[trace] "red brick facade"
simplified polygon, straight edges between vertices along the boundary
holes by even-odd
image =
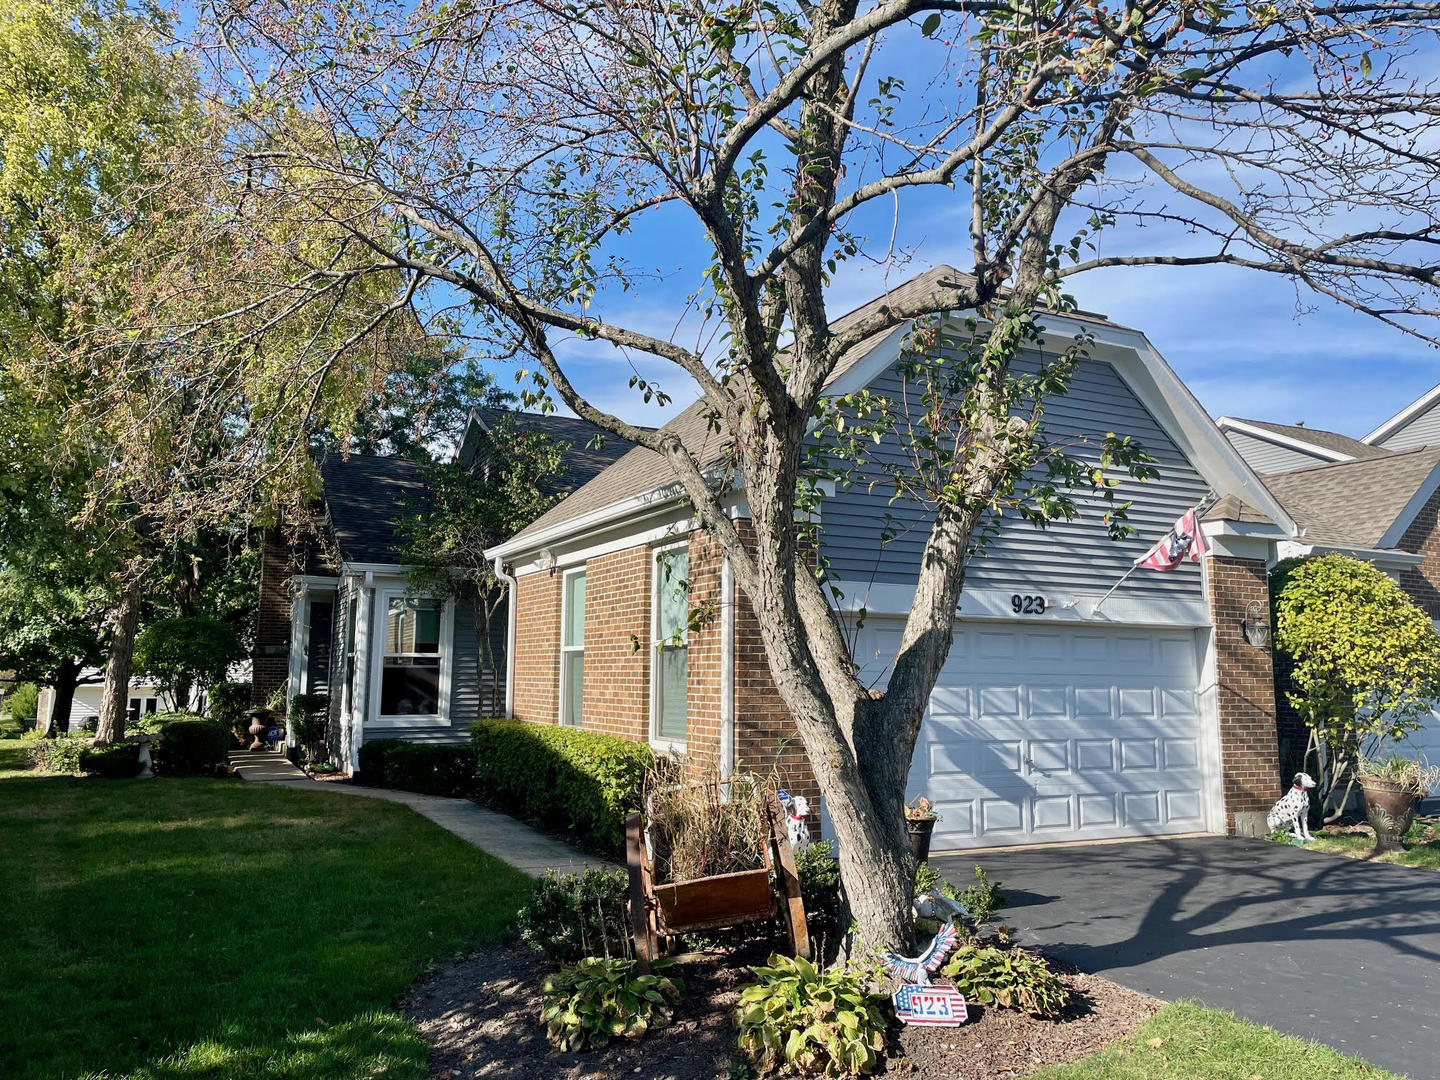
[[[1250,645],[1245,639],[1241,626],[1251,602],[1258,601],[1268,620],[1268,569],[1263,561],[1217,557],[1209,559],[1207,578],[1208,599],[1213,623],[1222,768],[1227,831],[1257,832],[1256,813],[1262,818],[1282,791],[1272,652]]]
[[[279,529],[270,529],[264,536],[262,544],[255,652],[252,663],[252,704],[264,705],[275,692],[282,687],[288,677],[292,598],[291,576],[295,571],[293,550]]]
[[[1407,529],[1397,545],[1403,551],[1424,556],[1424,561],[1418,568],[1405,570],[1399,576],[1400,584],[1432,619],[1440,619],[1440,491],[1430,499]]]

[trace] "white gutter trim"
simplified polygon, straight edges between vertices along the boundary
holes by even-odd
[[[733,775],[735,764],[735,585],[732,565],[728,557],[723,557],[721,567],[720,583],[721,601],[721,658],[719,766],[721,778],[728,779]]]
[[[344,562],[342,566],[342,574],[364,573],[369,574],[408,574],[414,567],[410,564],[404,564],[369,562]]]
[[[1398,546],[1406,531],[1440,487],[1440,464],[1437,464],[1412,496],[1395,520],[1381,537],[1377,545],[1378,548],[1393,548]]]
[[[639,510],[659,509],[677,500],[683,492],[683,487],[677,482],[636,495],[560,522],[531,534],[516,537],[485,550],[483,555],[490,559],[502,558],[509,559],[518,554],[543,547],[557,540],[632,516]]]
[[[1423,564],[1425,556],[1393,549],[1351,547],[1338,544],[1318,542],[1291,542],[1294,548],[1306,549],[1302,553],[1307,555],[1318,554],[1341,554],[1382,565],[1388,565],[1401,568],[1417,567]]]
[[[1367,444],[1376,445],[1405,427],[1415,418],[1426,411],[1440,399],[1440,386],[1436,386],[1427,392],[1360,440]]]
[[[497,578],[504,584],[507,590],[507,616],[504,705],[506,716],[513,716],[514,657],[516,636],[518,599],[515,579],[505,572],[502,558],[495,556],[492,565],[492,569]]]
[[[1222,431],[1233,430],[1270,443],[1338,463],[1354,461],[1354,456],[1261,428],[1227,416],[1221,416],[1215,423]]]

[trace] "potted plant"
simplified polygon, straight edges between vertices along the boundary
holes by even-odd
[[[1402,840],[1413,822],[1416,806],[1440,776],[1440,767],[1393,754],[1387,758],[1379,759],[1364,757],[1359,759],[1357,767],[1358,780],[1364,795],[1367,817],[1375,833],[1375,848],[1377,852],[1403,850]]]
[[[932,800],[921,794],[905,806],[905,811],[907,830],[913,855],[919,863],[928,861],[931,839],[935,824],[941,818],[934,810]]]

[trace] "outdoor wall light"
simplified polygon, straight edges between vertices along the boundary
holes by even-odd
[[[556,564],[556,558],[553,552],[548,548],[542,548],[538,553],[537,561],[542,569],[547,570],[552,569]]]
[[[1242,632],[1247,642],[1254,647],[1262,649],[1268,647],[1270,636],[1270,623],[1268,611],[1260,601],[1251,601],[1247,606],[1246,613],[1241,622]]]

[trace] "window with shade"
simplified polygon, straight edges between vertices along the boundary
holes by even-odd
[[[438,600],[392,596],[387,599],[380,693],[380,715],[385,716],[421,716],[438,715],[440,711],[441,657],[440,650],[442,605]]]
[[[676,547],[656,551],[652,568],[654,586],[652,600],[654,635],[652,658],[652,738],[664,743],[684,743],[687,735],[688,628],[688,547]]]
[[[560,687],[560,722],[569,726],[582,727],[582,695],[583,685],[586,575],[583,569],[566,574],[563,581]]]

